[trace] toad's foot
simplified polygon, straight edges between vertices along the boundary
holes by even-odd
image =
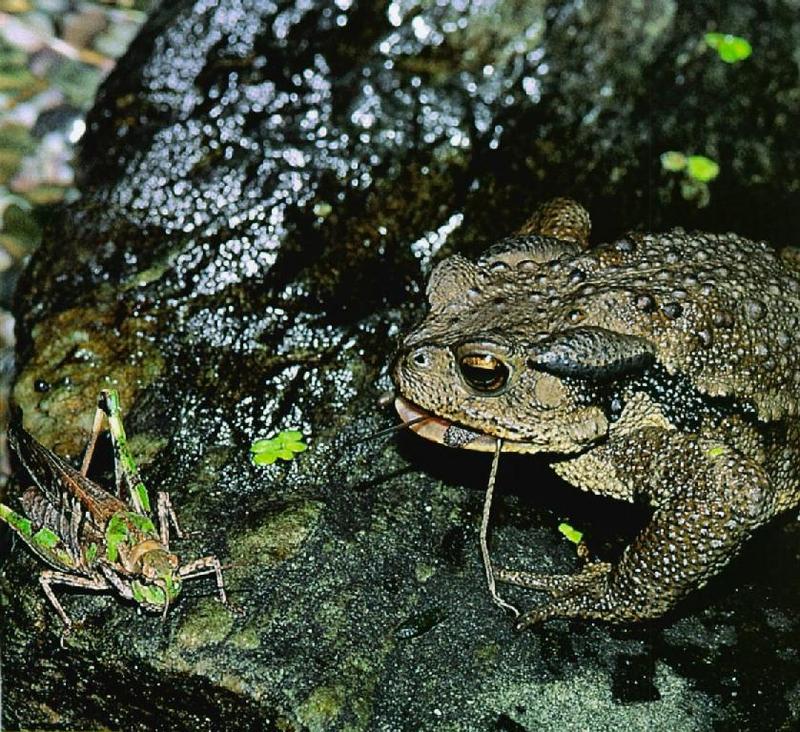
[[[548,592],[553,599],[521,615],[515,627],[520,630],[552,617],[561,617],[574,615],[591,616],[607,616],[612,609],[612,603],[609,591],[609,577],[613,565],[602,562],[594,562],[585,566],[581,571],[574,574],[540,574],[504,569],[496,570],[495,575],[497,580],[531,589]]]

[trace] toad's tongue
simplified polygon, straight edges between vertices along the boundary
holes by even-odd
[[[401,396],[395,398],[395,408],[403,421],[421,420],[409,426],[412,431],[431,441],[453,447],[458,447],[480,451],[493,452],[495,448],[496,438],[489,435],[479,433],[443,419],[423,410],[419,407]]]

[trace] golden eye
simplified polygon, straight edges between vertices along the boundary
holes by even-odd
[[[509,369],[503,362],[493,355],[485,352],[472,352],[461,356],[459,360],[459,367],[462,375],[467,384],[477,391],[485,393],[496,393],[506,385],[509,375]]]

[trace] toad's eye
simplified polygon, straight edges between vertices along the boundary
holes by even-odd
[[[467,384],[477,391],[489,394],[498,392],[506,385],[509,375],[509,369],[503,362],[493,355],[485,352],[470,352],[460,356],[459,367],[462,375]]]

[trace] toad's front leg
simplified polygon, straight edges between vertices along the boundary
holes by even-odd
[[[661,616],[690,591],[701,586],[736,554],[748,536],[776,512],[776,497],[760,465],[721,442],[650,427],[611,441],[558,470],[577,485],[592,483],[591,490],[630,498],[643,497],[656,508],[651,521],[626,549],[618,564],[592,563],[573,575],[542,575],[504,570],[496,572],[497,579],[550,593],[552,599],[522,616],[517,626],[521,628],[552,617],[582,617],[618,622],[637,621]],[[598,469],[602,469],[608,490],[598,490]]]

